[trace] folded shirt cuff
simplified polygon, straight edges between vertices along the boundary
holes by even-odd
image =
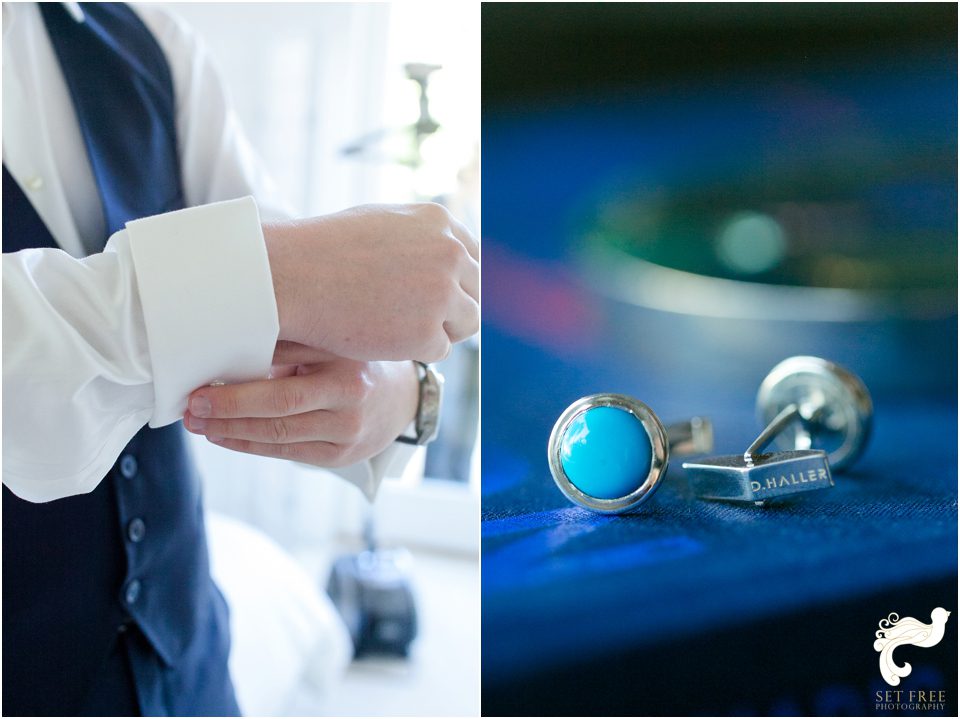
[[[126,225],[139,289],[154,380],[155,408],[148,425],[159,428],[183,417],[189,394],[199,387],[219,381],[229,383],[268,377],[279,329],[278,315],[270,269],[257,206],[252,196],[131,221]]]
[[[325,470],[333,473],[342,479],[358,488],[367,500],[372,503],[375,499],[383,480],[387,477],[400,477],[417,450],[418,446],[401,443],[393,442],[381,452],[368,459],[344,467]],[[313,470],[318,468],[313,465],[300,464],[304,467]]]

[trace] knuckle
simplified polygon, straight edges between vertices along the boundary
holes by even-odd
[[[420,214],[430,220],[437,222],[445,222],[449,220],[449,214],[445,207],[437,203],[431,202],[424,202],[417,205]]]
[[[361,406],[371,398],[373,388],[372,383],[368,375],[364,372],[362,372],[357,379],[357,385],[355,388],[355,399],[358,405]]]
[[[353,404],[361,402],[367,398],[369,390],[369,382],[365,372],[362,366],[358,365],[348,371],[343,373],[340,379],[343,399],[348,403]]]
[[[451,235],[445,234],[443,237],[444,241],[442,245],[443,249],[443,257],[449,263],[454,266],[458,266],[466,253],[466,249],[460,241]]]
[[[344,412],[341,421],[341,426],[342,440],[345,444],[354,445],[358,443],[362,435],[363,427],[363,415],[358,411]]]
[[[296,413],[305,403],[305,397],[303,391],[297,383],[287,382],[278,382],[277,386],[273,395],[273,408],[278,414],[285,415]]]
[[[435,260],[439,268],[439,276],[443,278],[452,278],[455,274],[459,274],[461,266],[466,255],[466,249],[456,238],[444,232],[438,237],[434,251]]]
[[[268,424],[269,439],[274,443],[281,444],[288,442],[290,436],[290,432],[286,422],[281,419],[275,419]]]
[[[342,403],[352,404],[355,400],[355,396],[358,391],[359,384],[355,373],[348,372],[343,374],[339,378],[339,386]]]

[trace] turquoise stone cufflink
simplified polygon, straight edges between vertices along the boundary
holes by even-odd
[[[863,452],[870,435],[873,409],[869,392],[860,378],[837,364],[816,357],[798,356],[786,359],[773,368],[761,384],[757,397],[757,414],[766,427],[742,455],[730,455],[683,463],[693,489],[700,498],[762,505],[770,501],[804,492],[833,487],[831,470],[840,471],[851,465]],[[762,453],[770,443],[775,443],[781,451]]]
[[[629,511],[647,500],[661,484],[671,449],[679,455],[710,452],[712,448],[712,427],[707,419],[697,418],[665,428],[657,416],[646,404],[626,395],[607,393],[581,398],[567,408],[554,425],[548,444],[548,460],[553,478],[561,492],[574,503],[599,513],[619,513]]]

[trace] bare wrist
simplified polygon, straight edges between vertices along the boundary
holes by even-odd
[[[270,267],[279,320],[279,340],[296,340],[294,312],[295,305],[292,295],[294,284],[292,280],[290,259],[291,253],[288,236],[288,228],[282,223],[263,223],[262,229]]]

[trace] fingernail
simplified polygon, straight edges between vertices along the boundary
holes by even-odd
[[[190,413],[189,418],[189,429],[196,431],[201,431],[205,428],[207,424],[205,420],[197,417]]]
[[[190,413],[196,417],[209,417],[212,411],[212,406],[210,400],[202,396],[191,397],[189,404]]]
[[[218,443],[222,442],[224,438],[222,437],[217,436],[213,435],[207,435],[207,440],[213,443]]]

